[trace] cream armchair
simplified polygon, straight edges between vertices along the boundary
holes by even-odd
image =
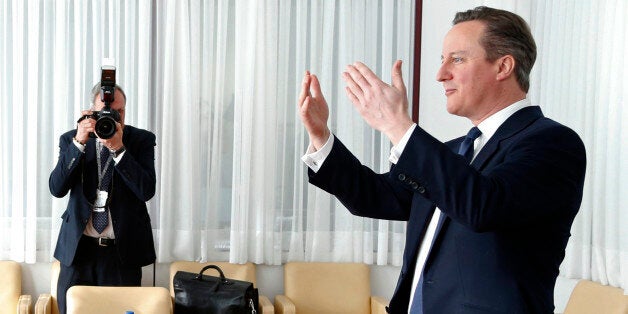
[[[51,266],[51,271],[50,276],[51,280],[50,293],[40,294],[35,304],[35,314],[59,314],[59,311],[56,298],[57,294],[57,285],[60,269],[60,262],[55,260]]]
[[[357,263],[324,263],[290,262],[284,265],[284,287],[285,295],[276,295],[275,300],[275,312],[280,313],[297,313],[301,314],[328,313],[346,313],[365,314],[369,313],[386,314],[385,308],[388,303],[384,298],[371,296],[370,277],[370,269],[368,265]]]
[[[251,263],[241,264],[233,264],[226,262],[211,262],[203,263],[188,261],[177,261],[172,263],[171,262],[170,271],[169,284],[171,297],[174,299],[174,295],[173,278],[177,271],[183,271],[197,273],[205,266],[212,264],[218,266],[224,273],[225,277],[233,279],[251,282],[257,287],[256,280],[256,272],[255,265]],[[274,313],[274,307],[268,298],[268,297],[260,295],[259,298],[259,309],[262,314],[270,314]],[[212,274],[211,271],[203,274],[208,275],[218,276],[218,274]]]
[[[133,311],[136,313],[169,314],[173,313],[171,298],[167,289],[162,287],[124,287],[118,286],[114,287],[94,286],[73,286],[67,290],[67,314],[74,314],[96,313],[103,314],[120,314],[126,311]]]
[[[30,295],[21,295],[22,284],[21,281],[22,278],[21,273],[21,265],[14,261],[0,261],[0,287],[0,313],[8,313],[29,314],[32,302]]]
[[[580,280],[577,284],[569,298],[564,314],[583,314],[596,313],[619,314],[624,314],[628,313],[628,295],[624,295],[622,289],[609,286],[605,286],[598,283],[587,280]]]

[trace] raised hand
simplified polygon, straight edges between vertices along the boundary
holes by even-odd
[[[308,133],[311,143],[317,151],[326,143],[331,133],[327,125],[329,114],[329,109],[326,101],[321,91],[320,84],[317,77],[306,70],[302,83],[302,89],[298,101],[299,115]]]
[[[347,66],[346,72],[343,73],[343,77],[348,86],[345,89],[348,97],[363,118],[371,127],[382,132],[395,144],[400,140],[408,129],[413,123],[408,112],[408,100],[405,85],[403,81],[401,69],[401,61],[397,60],[393,66],[392,71],[392,85],[389,85],[376,76],[367,66],[360,62],[355,63]]]

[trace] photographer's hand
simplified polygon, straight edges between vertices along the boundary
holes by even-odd
[[[100,139],[100,140],[104,146],[108,148],[112,151],[116,151],[122,148],[124,145],[122,140],[123,136],[123,129],[120,123],[118,121],[116,124],[116,131],[112,137],[108,139]]]
[[[77,132],[75,138],[78,142],[84,145],[89,139],[89,133],[94,131],[96,121],[90,118],[81,119],[77,126]],[[81,116],[92,115],[92,110],[84,110],[81,112]]]

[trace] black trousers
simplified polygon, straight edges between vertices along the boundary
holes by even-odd
[[[130,267],[121,264],[118,255],[116,245],[101,246],[91,238],[83,235],[79,243],[73,264],[69,266],[61,264],[59,277],[57,285],[57,301],[59,309],[59,313],[65,314],[67,310],[66,301],[66,292],[71,286],[78,285],[107,286],[140,286],[142,273],[141,267],[135,266]]]

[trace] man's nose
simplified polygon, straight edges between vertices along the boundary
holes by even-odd
[[[441,82],[452,79],[451,78],[451,73],[448,69],[447,67],[447,63],[443,63],[438,70],[436,76],[436,80],[439,82]]]

